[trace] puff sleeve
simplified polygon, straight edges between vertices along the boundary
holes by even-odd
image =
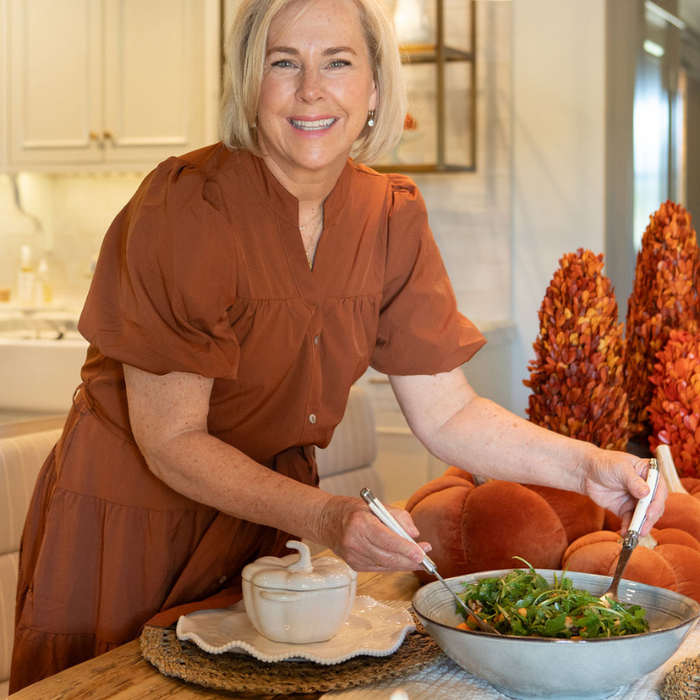
[[[178,371],[196,373],[207,377],[236,379],[240,349],[228,318],[227,309],[232,305],[235,286],[235,247],[230,224],[222,212],[222,198],[217,183],[183,160],[170,158],[148,176],[130,202],[116,218],[105,236],[91,286],[79,324],[80,332],[105,356],[156,374]]]
[[[397,375],[433,374],[450,371],[470,359],[486,341],[472,322],[458,312],[454,293],[440,254],[428,224],[427,210],[423,198],[414,183],[407,177],[394,174],[391,178],[391,203],[389,214],[386,273],[376,343],[370,365],[382,373]]]

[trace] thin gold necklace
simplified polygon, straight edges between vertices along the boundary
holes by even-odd
[[[319,212],[312,217],[304,226],[300,226],[298,227],[300,231],[304,231],[307,227],[317,219],[322,219],[323,215],[323,208],[320,208]]]
[[[316,221],[318,218],[321,224],[321,229],[323,226],[323,217],[324,211],[322,206],[319,210],[318,214],[314,215],[304,226],[299,226],[298,228],[300,232],[305,231],[309,225]],[[305,253],[309,267],[309,269],[313,270],[313,262],[305,248]]]

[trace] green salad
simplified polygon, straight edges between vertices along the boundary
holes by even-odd
[[[560,579],[554,574],[554,582],[550,583],[529,565],[529,571],[517,569],[501,577],[486,578],[465,585],[465,591],[459,595],[471,609],[503,635],[530,636],[567,639],[587,639],[622,636],[647,632],[649,628],[644,609],[637,605],[625,605],[608,600],[604,602],[586,591],[574,588],[572,581],[564,576]],[[457,610],[466,620],[458,626],[467,629],[479,629],[460,606],[456,606]]]

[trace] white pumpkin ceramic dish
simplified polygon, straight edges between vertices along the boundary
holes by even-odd
[[[335,557],[327,556],[311,560],[310,549],[300,541],[288,541],[287,547],[298,550],[298,554],[291,554],[281,558],[263,557],[246,566],[242,573],[242,589],[246,610],[251,622],[258,632],[272,641],[295,644],[303,644],[325,641],[336,635],[352,610],[356,593],[357,573],[341,560]]]

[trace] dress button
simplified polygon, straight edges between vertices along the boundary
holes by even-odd
[[[314,344],[317,345],[318,345],[320,336],[318,335],[316,335],[314,339]]]
[[[309,422],[313,424],[316,422],[316,415],[312,413],[312,414],[309,415]]]
[[[227,578],[227,576],[225,575],[220,578],[219,583],[222,584],[226,582]]]

